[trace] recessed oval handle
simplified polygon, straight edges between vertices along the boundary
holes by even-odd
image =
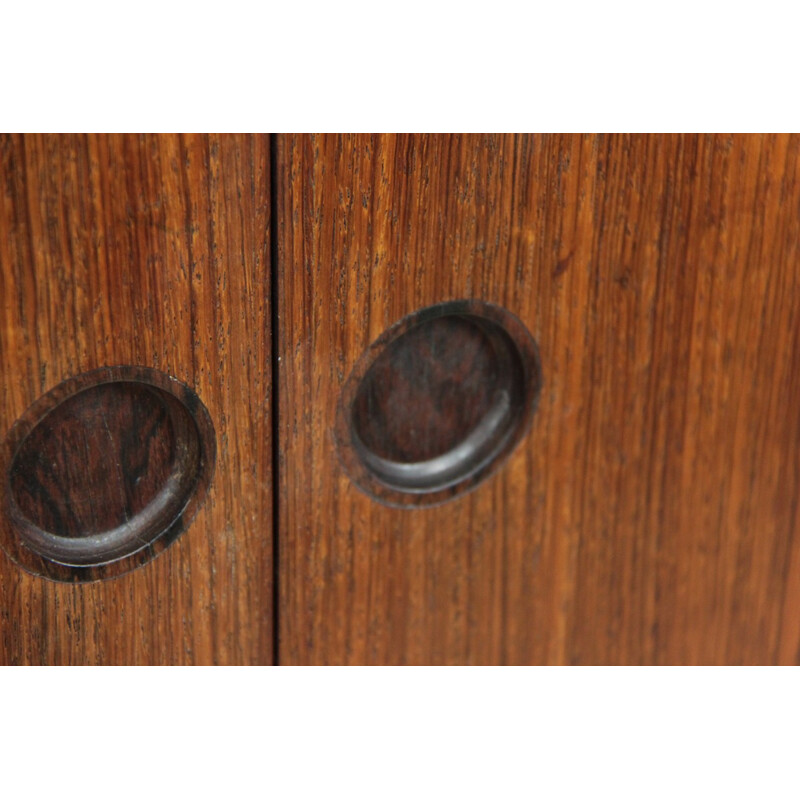
[[[450,302],[423,309],[407,317],[384,333],[359,361],[344,386],[337,415],[336,432],[337,448],[346,472],[359,487],[377,499],[393,505],[428,505],[441,502],[471,488],[488,476],[515,447],[530,423],[542,379],[536,343],[519,319],[498,306],[473,300]]]
[[[203,404],[190,388],[157,370],[131,366],[106,368],[68,379],[34,403],[14,426],[3,447],[4,482],[0,542],[12,558],[26,570],[57,580],[82,581],[114,576],[145,562],[169,545],[183,531],[202,500],[211,478],[215,455],[213,425]]]

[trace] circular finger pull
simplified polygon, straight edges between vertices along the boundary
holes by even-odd
[[[384,503],[400,506],[437,504],[470,489],[489,475],[513,449],[529,427],[541,384],[541,371],[536,343],[520,320],[502,307],[472,300],[443,303],[412,313],[384,333],[362,357],[345,384],[338,409],[335,433],[340,459],[351,479],[367,493]]]
[[[129,366],[104,368],[69,379],[38,399],[13,426],[0,451],[3,481],[0,526],[0,543],[13,560],[30,572],[56,580],[85,581],[117,576],[146,562],[167,547],[186,528],[203,499],[211,479],[216,454],[213,424],[203,404],[190,388],[157,370]]]

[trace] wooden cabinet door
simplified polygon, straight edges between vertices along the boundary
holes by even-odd
[[[205,499],[188,529],[164,552],[133,571],[96,582],[72,583],[32,576],[0,553],[0,664],[134,664],[269,663],[272,659],[272,482],[269,228],[270,224],[269,139],[265,136],[3,136],[0,140],[0,421],[4,434],[40,396],[67,380],[109,366],[144,368],[178,379],[204,404],[214,428],[216,467]],[[57,469],[75,476],[69,486],[75,504],[94,506],[93,513],[101,515],[115,500],[104,495],[104,468],[111,484],[119,466],[114,460],[80,473],[94,458],[115,455],[84,431],[80,446],[64,437],[64,459]],[[138,414],[148,394],[129,395],[124,385],[104,412],[109,438],[128,437],[122,449],[130,454],[150,436],[145,423],[117,431],[113,411],[118,400]],[[59,458],[58,431],[45,429],[36,448]],[[33,500],[41,507],[61,502],[57,481]],[[152,450],[149,464],[137,461],[146,480],[156,456]]]
[[[800,551],[797,488],[800,477],[800,137],[755,135],[1,136],[0,141],[0,424],[4,435],[0,570],[0,663],[567,664],[678,664],[797,663],[800,659]],[[412,452],[422,465],[401,488],[378,477],[397,452]],[[465,456],[463,476],[430,491],[431,470],[456,468]],[[472,444],[438,455],[437,446],[463,429]],[[488,427],[498,396],[510,428]]]
[[[792,136],[585,136],[277,136],[279,380],[279,655],[282,663],[633,664],[796,663],[800,657],[800,541],[797,534],[800,460],[800,139]],[[336,408],[349,375],[370,344],[406,315],[437,303],[463,299],[487,300],[516,314],[538,343],[543,384],[532,428],[504,466],[471,491],[434,507],[390,508],[357,489],[336,455]]]

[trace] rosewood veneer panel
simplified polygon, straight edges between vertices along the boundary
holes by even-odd
[[[284,663],[686,663],[796,663],[800,644],[800,546],[797,497],[800,472],[800,138],[789,136],[386,136],[278,136],[277,179],[280,390],[280,655]],[[404,509],[383,506],[357,489],[337,462],[333,432],[341,387],[366,348],[401,317],[427,305],[470,297],[498,304],[517,315],[539,343],[544,384],[531,431],[500,470],[471,492],[437,507]]]
[[[26,574],[0,553],[0,662],[16,664],[269,663],[272,658],[272,538],[269,225],[269,142],[267,136],[3,136],[0,142],[0,426],[4,434],[34,400],[63,380],[102,366],[131,365],[154,368],[179,379],[197,393],[208,410],[216,431],[216,470],[208,494],[191,526],[169,549],[135,571],[112,580],[81,585],[55,583]]]

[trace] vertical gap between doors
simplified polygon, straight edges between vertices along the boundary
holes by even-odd
[[[272,665],[280,665],[280,503],[280,473],[279,456],[280,434],[280,398],[279,347],[280,343],[279,318],[278,266],[279,262],[278,229],[279,206],[278,201],[278,173],[277,134],[269,134],[269,158],[270,192],[269,203],[270,225],[270,262],[269,266],[270,294],[270,325],[271,372],[272,474],[272,582]]]

